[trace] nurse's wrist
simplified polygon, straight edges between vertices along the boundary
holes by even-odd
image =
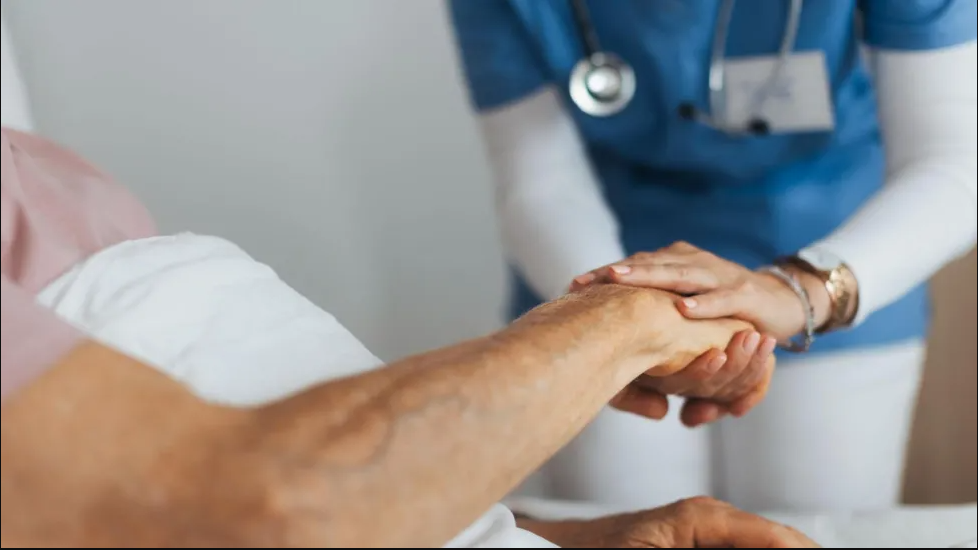
[[[831,319],[832,309],[832,301],[824,282],[816,276],[803,270],[793,266],[784,266],[782,269],[792,275],[802,286],[806,291],[808,295],[814,316],[814,324],[817,330],[826,326]],[[801,333],[806,329],[803,323],[799,328],[798,332]]]

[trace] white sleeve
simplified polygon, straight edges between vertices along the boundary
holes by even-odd
[[[606,203],[591,167],[582,141],[571,117],[564,109],[556,91],[548,89],[520,102],[481,116],[480,120],[491,166],[494,172],[496,207],[504,250],[533,290],[545,299],[553,299],[565,293],[573,278],[590,270],[626,257],[619,237],[617,220]]]
[[[875,50],[870,53],[878,94],[883,138],[887,162],[887,182],[886,187],[835,233],[812,247],[827,250],[846,261],[858,279],[860,287],[860,308],[857,324],[876,311],[892,303],[934,275],[947,264],[970,251],[976,240],[978,194],[976,173],[976,42],[928,52],[900,52]]]
[[[155,367],[190,388],[200,399],[235,407],[252,407],[273,403],[311,387],[381,368],[383,363],[335,318],[287,285],[272,269],[258,262],[234,244],[219,238],[186,234],[131,241],[110,247],[77,264],[38,294],[38,302],[69,323],[103,343]]]

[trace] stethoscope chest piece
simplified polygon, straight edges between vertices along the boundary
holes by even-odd
[[[602,52],[594,54],[578,62],[573,69],[570,76],[569,91],[572,100],[581,111],[591,116],[604,117],[615,115],[625,109],[635,96],[636,88],[635,74],[631,66],[612,54]]]

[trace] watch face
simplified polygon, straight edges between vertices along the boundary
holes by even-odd
[[[799,253],[798,257],[810,264],[818,270],[826,272],[832,271],[841,267],[843,263],[840,258],[826,251],[817,249],[808,249]]]

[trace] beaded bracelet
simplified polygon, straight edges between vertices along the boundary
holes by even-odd
[[[809,294],[802,284],[793,276],[778,266],[770,266],[759,269],[760,272],[767,273],[781,280],[795,292],[802,304],[806,319],[804,332],[793,338],[788,343],[780,345],[782,348],[795,353],[803,353],[809,351],[815,340],[816,326],[815,314]]]

